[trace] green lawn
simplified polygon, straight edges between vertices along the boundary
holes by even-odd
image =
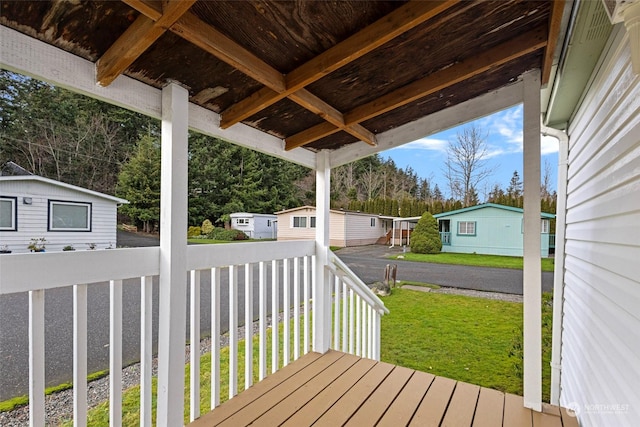
[[[413,261],[431,263],[450,264],[502,268],[519,269],[523,268],[523,257],[489,255],[452,253],[424,254],[418,254],[409,252],[402,255],[406,261]],[[542,258],[542,271],[550,272],[554,271],[554,258]],[[391,259],[397,259],[395,256]]]
[[[193,238],[189,238],[187,243],[198,244],[213,244],[236,243],[248,242],[269,241],[275,241],[275,239],[254,239],[236,240],[232,241],[222,240],[209,239]]]
[[[387,362],[511,393],[522,394],[522,304],[445,294],[416,292],[410,290],[394,289],[392,295],[382,299],[391,313],[383,317],[381,324],[381,360]],[[549,401],[551,338],[551,317],[552,307],[549,293],[545,295],[543,303],[543,399]]]

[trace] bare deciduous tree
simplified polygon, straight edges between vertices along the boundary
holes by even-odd
[[[495,169],[488,167],[486,159],[488,155],[488,150],[486,142],[487,135],[483,133],[478,127],[473,125],[463,129],[462,132],[458,133],[455,141],[450,141],[449,144],[447,159],[443,172],[448,182],[452,197],[463,200],[464,206],[470,206],[473,202],[475,190],[483,180],[492,175]]]

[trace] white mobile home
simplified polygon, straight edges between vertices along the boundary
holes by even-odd
[[[126,200],[54,180],[34,175],[0,176],[0,248],[6,247],[13,253],[29,252],[28,247],[32,239],[46,239],[40,245],[44,244],[46,251],[59,251],[68,245],[78,250],[116,247],[117,220],[116,215],[118,205],[128,203]]]
[[[385,243],[387,232],[391,229],[392,220],[387,217],[382,218],[381,215],[332,209],[330,213],[330,245],[339,247],[356,246],[380,243]],[[314,238],[316,225],[316,208],[312,206],[304,206],[277,212],[279,226],[278,231],[278,240],[302,240]]]
[[[253,213],[239,212],[230,214],[232,228],[243,232],[251,239],[275,239],[277,236],[277,216],[274,214],[263,214]]]

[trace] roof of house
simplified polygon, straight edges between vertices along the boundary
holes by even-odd
[[[273,214],[252,213],[244,212],[234,212],[236,213],[231,213],[230,216],[232,218],[241,218],[250,217],[248,218],[255,217],[274,217],[277,215]]]
[[[386,219],[391,218],[391,217],[382,216],[378,214],[367,213],[358,211],[353,211],[341,209],[340,210],[334,209],[330,209],[331,214],[332,213],[344,215],[359,215],[373,217],[378,217]],[[315,211],[316,207],[314,206],[307,205],[276,212],[277,215],[282,214],[303,210],[309,209]]]
[[[523,214],[523,209],[515,207],[508,206],[492,203],[486,203],[482,204],[442,213],[437,214],[433,215],[436,219],[460,214],[477,210],[488,208],[494,208],[518,213]],[[541,218],[555,218],[554,214],[547,213],[541,212]]]
[[[101,198],[111,201],[118,204],[127,204],[130,202],[124,199],[102,193],[66,183],[43,177],[36,175],[18,175],[14,176],[0,176],[0,182],[5,181],[10,181],[39,182],[68,189],[74,191]]]
[[[188,89],[190,102],[219,115],[223,130],[240,123],[277,138],[272,143],[290,150],[301,146],[313,152],[323,149],[332,150],[354,144],[384,145],[389,138],[381,135],[428,115],[514,84],[525,71],[542,69],[542,85],[548,82],[562,37],[568,2],[547,0],[439,1],[344,0],[337,2],[311,1],[223,1],[187,0],[167,3],[142,1],[53,2],[4,0],[0,25],[54,46],[95,66],[95,78],[100,86],[108,86],[122,74],[158,89],[170,81],[179,82]]]

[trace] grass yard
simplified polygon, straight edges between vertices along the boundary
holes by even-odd
[[[511,393],[522,395],[522,304],[445,294],[416,292],[410,290],[394,289],[392,295],[382,298],[391,313],[383,317],[381,324],[381,360],[387,362]],[[551,338],[551,296],[546,293],[543,302],[543,400],[549,401]]]
[[[403,254],[404,260],[430,263],[464,265],[501,268],[519,269],[523,269],[523,258],[521,257],[473,254],[451,253],[425,254],[408,253]],[[554,272],[554,258],[542,258],[542,271],[549,272]],[[397,259],[395,256],[391,259]]]
[[[196,244],[220,244],[231,243],[254,242],[275,241],[275,239],[254,239],[236,240],[232,241],[224,240],[220,240],[200,238],[189,238],[187,243]]]

